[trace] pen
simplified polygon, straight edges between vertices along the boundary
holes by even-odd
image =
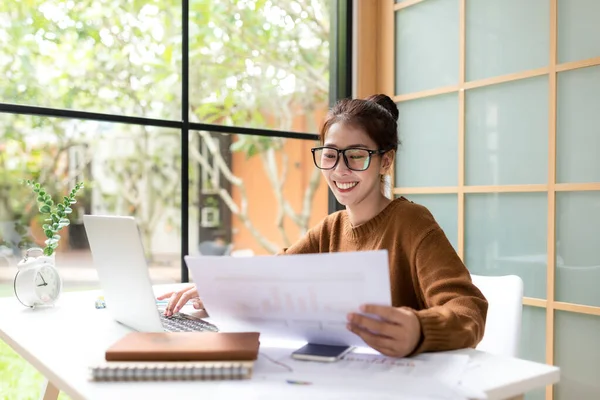
[[[309,385],[313,384],[311,382],[303,381],[290,380],[286,380],[286,381],[288,384],[299,385]]]

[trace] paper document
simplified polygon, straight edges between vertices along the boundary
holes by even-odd
[[[271,338],[328,344],[365,345],[361,338],[347,330],[347,313],[358,312],[359,306],[366,303],[391,305],[391,299],[387,250],[376,251],[274,256],[262,256],[243,258],[202,256],[194,257],[186,256],[185,260],[196,285],[201,298],[213,322],[222,330],[259,330],[262,338]]]
[[[278,360],[290,366],[296,374],[310,374],[345,377],[354,376],[366,379],[392,379],[392,381],[400,376],[405,376],[417,378],[432,378],[450,385],[458,385],[469,362],[469,357],[465,355],[435,354],[424,354],[410,358],[394,358],[373,354],[358,354],[350,353],[341,360],[331,363],[307,362],[295,360],[290,355],[290,350],[261,349],[262,352],[268,355],[272,355]]]
[[[339,361],[332,363],[326,363],[299,361],[291,358],[289,349],[261,349],[259,359],[255,366],[254,379],[263,380],[290,380],[316,386],[328,386],[342,388],[356,394],[358,390],[379,395],[400,394],[412,399],[453,399],[482,398],[480,393],[467,392],[459,383],[469,362],[468,355],[461,355],[437,353],[425,354],[410,358],[393,358],[372,354],[349,354]]]

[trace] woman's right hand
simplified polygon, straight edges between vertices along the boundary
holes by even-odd
[[[165,316],[170,316],[179,311],[188,301],[192,300],[192,303],[195,309],[203,309],[204,307],[200,299],[195,285],[187,286],[180,290],[166,293],[157,297],[158,300],[163,300],[169,298],[169,300],[164,312]]]

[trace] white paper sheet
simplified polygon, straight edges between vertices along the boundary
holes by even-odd
[[[423,399],[462,399],[485,398],[485,394],[469,391],[460,385],[460,380],[469,362],[469,356],[463,355],[436,353],[420,355],[416,357],[398,359],[372,354],[350,354],[340,361],[333,363],[326,363],[299,361],[290,358],[290,349],[261,348],[260,355],[255,367],[253,380],[291,381],[318,388],[337,388],[338,392],[342,389],[345,393],[356,395],[368,393],[370,398],[385,398],[392,395],[398,398]]]
[[[346,329],[346,317],[349,312],[357,312],[360,305],[367,303],[391,305],[391,299],[387,250],[377,251],[255,257],[243,258],[202,256],[198,257],[185,256],[185,260],[204,304],[210,315],[210,320],[223,331],[256,330],[261,331],[261,338],[271,338],[329,344],[366,345],[361,339]]]

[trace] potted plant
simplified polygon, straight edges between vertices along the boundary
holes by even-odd
[[[84,186],[83,182],[77,183],[68,196],[65,196],[61,202],[54,203],[50,194],[37,182],[30,180],[25,180],[25,184],[31,187],[33,191],[37,196],[37,200],[39,207],[39,211],[42,216],[46,216],[42,228],[46,237],[45,246],[43,250],[43,254],[48,257],[52,256],[59,244],[60,238],[59,231],[70,224],[69,216],[73,211],[71,206],[76,203],[76,197],[78,193]]]
[[[55,203],[50,195],[39,183],[31,180],[27,180],[23,182],[32,188],[37,197],[37,202],[39,206],[39,213],[46,218],[43,225],[43,230],[46,237],[44,249],[28,248],[23,259],[18,264],[18,270],[14,280],[14,291],[17,298],[24,306],[31,307],[46,305],[53,305],[57,300],[62,290],[62,279],[55,265],[55,252],[60,240],[59,231],[70,224],[69,216],[72,212],[71,206],[76,203],[75,197],[83,187],[83,183],[77,183],[68,196],[64,197],[62,201]],[[31,254],[36,251],[43,253],[36,257]]]

